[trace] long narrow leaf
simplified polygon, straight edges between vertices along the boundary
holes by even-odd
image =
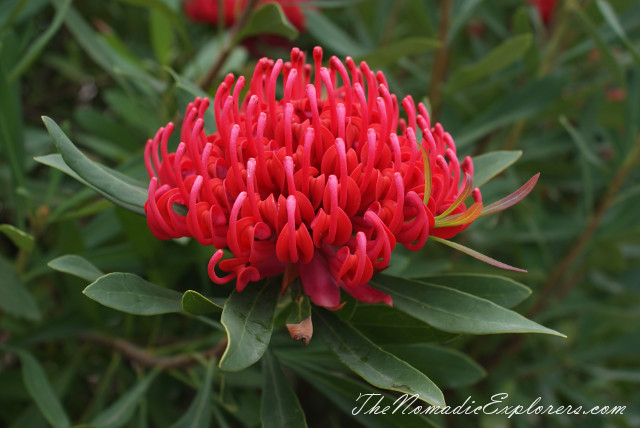
[[[20,61],[14,67],[9,75],[9,81],[12,81],[25,72],[56,33],[64,21],[73,0],[66,0],[57,8],[57,12],[50,25],[33,43],[22,57]]]
[[[44,370],[40,364],[32,354],[22,349],[5,347],[13,352],[19,357],[22,364],[22,374],[23,380],[29,394],[48,422],[55,428],[67,428],[71,426],[70,420],[65,411],[59,399],[55,393]]]
[[[457,250],[473,257],[477,259],[493,266],[498,267],[503,269],[526,273],[526,270],[514,267],[496,260],[490,257],[480,253],[474,250],[457,243],[447,240],[431,236],[430,239],[434,240]]]
[[[522,156],[522,151],[518,150],[514,151],[501,150],[486,153],[472,158],[474,169],[474,173],[473,177],[475,186],[480,187],[514,163]]]
[[[53,120],[47,117],[43,117],[43,121],[68,167],[93,187],[101,194],[113,202],[140,214],[144,214],[144,205],[147,199],[147,192],[143,185],[135,185],[129,180],[124,180],[120,174],[115,174],[93,162],[76,147]]]
[[[211,422],[212,402],[211,395],[213,383],[213,376],[216,363],[216,359],[211,359],[207,365],[205,377],[201,386],[187,411],[175,424],[171,425],[171,428],[208,428]]]
[[[123,426],[131,420],[140,401],[159,372],[157,370],[152,372],[140,381],[125,394],[91,421],[89,424],[95,428],[118,428]]]
[[[393,355],[386,352],[348,324],[327,311],[318,310],[314,315],[318,329],[323,339],[340,360],[365,380],[375,386],[385,389],[393,390],[413,395],[418,395],[420,399],[428,403],[441,407],[445,405],[444,397],[441,391],[428,377],[411,366]]]
[[[439,285],[380,274],[371,281],[371,285],[389,294],[393,299],[394,307],[439,329],[453,333],[480,334],[509,333],[539,333],[564,336],[560,333],[540,325],[515,312],[497,305],[490,301],[459,290]]]
[[[307,426],[304,413],[296,396],[281,368],[277,359],[271,352],[267,351],[263,360],[264,373],[263,390],[261,405],[261,417],[264,428],[306,428]]]
[[[583,156],[587,161],[595,166],[600,166],[602,163],[600,159],[590,150],[587,143],[580,132],[573,127],[569,122],[566,116],[560,116],[559,121],[560,123],[569,134],[579,150]]]

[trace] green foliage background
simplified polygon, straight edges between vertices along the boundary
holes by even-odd
[[[559,1],[550,25],[545,26],[534,7],[523,1],[337,0],[309,1],[306,16],[308,30],[297,34],[275,9],[259,10],[237,34],[187,21],[177,0],[120,0],[111,2],[56,0],[3,0],[0,4],[0,288],[0,426],[15,428],[52,426],[139,427],[261,426],[305,426],[335,426],[548,426],[631,427],[640,425],[640,190],[638,162],[640,139],[640,5],[632,0]],[[393,92],[429,103],[431,116],[453,135],[460,153],[476,156],[496,150],[523,151],[519,162],[481,188],[488,203],[509,194],[537,172],[542,173],[536,188],[523,202],[503,213],[479,220],[454,240],[510,264],[529,269],[529,274],[505,273],[431,241],[419,253],[397,250],[388,273],[406,278],[424,278],[489,299],[567,335],[567,339],[546,335],[463,336],[439,330],[392,309],[348,304],[338,317],[317,313],[316,336],[306,348],[290,340],[283,326],[286,314],[276,318],[270,346],[261,362],[236,373],[217,368],[226,331],[206,314],[218,314],[231,288],[210,283],[205,268],[212,251],[186,239],[161,243],[150,234],[143,217],[118,207],[62,172],[65,168],[40,117],[49,115],[90,159],[146,183],[142,153],[145,141],[170,120],[178,122],[187,103],[205,91],[197,87],[224,52],[228,54],[207,90],[211,96],[224,73],[250,75],[256,60],[255,52],[286,58],[289,49],[254,38],[274,31],[308,52],[317,44],[329,55],[351,56],[383,71]],[[544,405],[626,406],[624,415],[428,417],[350,415],[358,394],[377,390],[354,375],[328,351],[334,329],[355,343],[368,338],[430,377],[443,391],[448,405],[456,406],[469,396],[481,404],[500,391],[511,394],[505,405],[529,404],[540,396]],[[165,315],[142,317],[116,311],[86,298],[102,299],[83,287],[101,277],[102,284],[158,284],[177,307],[159,307]],[[437,275],[460,273],[507,275],[511,280],[486,277],[475,286],[468,277],[442,277]],[[253,44],[237,43],[254,35]],[[148,301],[138,310],[150,311]],[[235,305],[247,304],[236,296]]]

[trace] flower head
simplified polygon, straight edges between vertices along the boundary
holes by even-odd
[[[529,4],[533,5],[537,10],[539,14],[541,19],[545,26],[549,26],[549,25],[555,14],[557,0],[529,0]]]
[[[219,24],[219,17],[218,0],[186,0],[184,4],[184,9],[187,15],[194,21],[206,22],[215,25]],[[280,3],[287,18],[298,30],[304,30],[305,26],[305,18],[299,4],[307,0],[260,0],[257,4],[262,5],[269,3]],[[226,27],[232,26],[243,11],[249,0],[223,0],[223,22]]]
[[[407,120],[400,118],[398,97],[391,93],[382,72],[374,73],[364,61],[358,67],[349,56],[344,62],[332,56],[328,68],[322,66],[322,48],[316,47],[313,52],[313,67],[305,63],[305,54],[295,47],[288,62],[263,58],[257,64],[244,99],[239,97],[247,83],[244,77],[227,76],[217,89],[213,105],[218,132],[205,134],[203,116],[210,103],[208,99],[197,99],[187,108],[176,152],[168,153],[167,142],[174,126],[170,123],[146,144],[145,156],[147,169],[151,179],[146,210],[149,227],[157,238],[166,239],[188,236],[218,249],[210,260],[208,272],[213,282],[224,283],[235,279],[238,291],[251,282],[285,272],[299,274],[304,290],[315,304],[331,308],[340,306],[340,287],[362,302],[391,304],[391,297],[366,284],[375,272],[388,268],[392,251],[398,243],[413,251],[422,248],[430,235],[448,239],[464,229],[481,213],[482,205],[479,189],[472,190],[473,165],[469,156],[460,163],[453,139],[437,122],[433,127],[424,104],[415,105],[410,95],[401,101]],[[464,202],[471,194],[476,202],[467,208]],[[282,82],[282,98],[276,97],[279,78]],[[175,206],[187,207],[186,216],[176,212]],[[222,260],[225,247],[234,257]],[[215,272],[216,265],[227,274],[221,277]]]

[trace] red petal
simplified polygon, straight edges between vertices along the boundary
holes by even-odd
[[[304,291],[316,305],[331,308],[337,307],[340,302],[340,290],[335,280],[329,271],[323,256],[316,252],[309,263],[298,263],[298,268]]]

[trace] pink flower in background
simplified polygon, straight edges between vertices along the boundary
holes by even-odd
[[[218,26],[219,20],[218,0],[186,0],[184,4],[184,9],[186,13],[192,20],[200,22],[205,22]],[[307,0],[259,0],[258,6],[270,3],[280,3],[287,18],[298,30],[304,30],[305,26],[305,17],[299,5]],[[248,3],[248,0],[223,0],[223,19],[224,25],[228,27],[233,25]]]
[[[392,298],[367,284],[375,272],[388,268],[392,251],[398,243],[413,251],[422,248],[430,235],[448,239],[469,225],[481,213],[482,205],[479,189],[472,190],[473,165],[469,156],[460,163],[453,139],[437,122],[433,127],[425,106],[405,97],[401,103],[407,119],[400,118],[399,103],[381,72],[374,73],[364,61],[358,67],[349,56],[344,62],[332,56],[327,67],[322,66],[322,48],[313,49],[313,67],[305,62],[305,54],[295,47],[288,62],[260,59],[250,81],[228,75],[218,88],[212,104],[218,131],[208,136],[204,129],[204,114],[210,104],[209,99],[197,99],[187,107],[177,150],[169,154],[166,144],[175,126],[170,123],[146,144],[145,159],[151,181],[145,210],[150,229],[160,240],[188,236],[217,249],[210,260],[208,272],[213,282],[224,283],[234,280],[239,291],[250,282],[283,273],[300,276],[303,289],[315,304],[330,308],[340,307],[340,288],[364,303],[391,302]],[[468,209],[464,202],[471,195],[475,202]],[[220,278],[215,270],[216,264],[226,274]],[[186,207],[186,216],[177,212],[180,205]],[[222,260],[224,248],[233,257]],[[248,90],[244,98],[239,97],[246,85]]]

